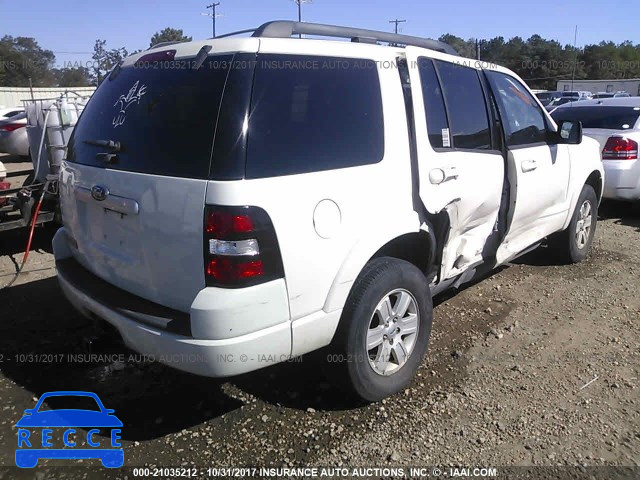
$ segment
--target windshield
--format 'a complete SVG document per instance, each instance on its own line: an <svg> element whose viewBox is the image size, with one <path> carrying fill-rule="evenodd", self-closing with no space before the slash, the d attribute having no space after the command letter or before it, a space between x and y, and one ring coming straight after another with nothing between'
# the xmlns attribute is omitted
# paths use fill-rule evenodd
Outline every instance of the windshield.
<svg viewBox="0 0 640 480"><path fill-rule="evenodd" d="M58 396L51 396L46 398L46 403L51 410L63 410L76 409L94 411L101 411L100 407L94 398L90 396L82 395L77 396L75 395L60 395ZM43 407L45 402L38 408L38 412L46 410Z"/></svg>
<svg viewBox="0 0 640 480"><path fill-rule="evenodd" d="M556 122L567 120L576 121L581 121L584 128L626 130L634 128L640 114L640 107L616 107L600 106L586 107L582 106L573 108L569 107L559 109L553 112L552 116Z"/></svg>
<svg viewBox="0 0 640 480"><path fill-rule="evenodd" d="M70 142L67 157L69 161L93 166L153 174L204 179L208 177L213 139L220 104L232 55L210 56L199 68L155 68L159 62L145 62L120 69L119 73L104 80L84 110ZM100 141L119 142L119 148L110 149ZM114 153L118 156L108 163L104 161L104 153ZM176 64L188 67L196 62L175 60Z"/></svg>

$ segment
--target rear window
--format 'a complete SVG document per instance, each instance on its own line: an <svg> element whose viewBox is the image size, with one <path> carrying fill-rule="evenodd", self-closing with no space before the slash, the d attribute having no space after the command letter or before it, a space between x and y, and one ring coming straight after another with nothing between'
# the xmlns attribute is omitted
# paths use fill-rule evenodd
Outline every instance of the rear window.
<svg viewBox="0 0 640 480"><path fill-rule="evenodd" d="M556 122L567 120L574 121L582 121L583 128L624 130L632 129L636 123L640 114L640 107L611 107L607 106L577 107L567 107L558 109L551 114Z"/></svg>
<svg viewBox="0 0 640 480"><path fill-rule="evenodd" d="M246 169L246 178L259 178L297 174L377 163L382 159L384 151L384 128L380 87L376 63L372 60L326 57L264 54L258 56L249 118Z"/></svg>
<svg viewBox="0 0 640 480"><path fill-rule="evenodd" d="M233 55L209 56L198 70L192 68L193 60L179 60L168 62L151 62L123 68L114 79L108 78L104 80L87 105L69 143L67 160L81 164L150 174L205 179L209 174L212 145L220 103ZM120 142L121 147L114 162L107 164L96 154L111 152L107 147L91 145L86 142L108 140Z"/></svg>

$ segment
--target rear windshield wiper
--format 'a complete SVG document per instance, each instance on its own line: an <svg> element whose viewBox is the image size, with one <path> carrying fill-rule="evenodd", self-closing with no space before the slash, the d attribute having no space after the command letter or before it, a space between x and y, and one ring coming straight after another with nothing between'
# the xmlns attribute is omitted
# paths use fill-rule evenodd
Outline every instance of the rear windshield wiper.
<svg viewBox="0 0 640 480"><path fill-rule="evenodd" d="M104 147L108 148L115 152L119 152L121 149L121 145L119 141L109 140L84 140L83 143L90 145Z"/></svg>

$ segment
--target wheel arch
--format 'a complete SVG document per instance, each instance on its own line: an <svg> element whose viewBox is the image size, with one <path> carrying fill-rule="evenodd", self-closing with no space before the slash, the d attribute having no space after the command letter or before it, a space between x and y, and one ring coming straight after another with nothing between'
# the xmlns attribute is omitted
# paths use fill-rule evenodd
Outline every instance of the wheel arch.
<svg viewBox="0 0 640 480"><path fill-rule="evenodd" d="M589 185L594 189L599 205L602 199L604 184L603 173L599 170L593 170L580 185L580 188L574 188L570 203L570 208L568 212L567 218L563 227L563 230L568 228L577 206L578 199L585 185Z"/></svg>
<svg viewBox="0 0 640 480"><path fill-rule="evenodd" d="M384 256L388 256L405 260L415 265L426 275L430 274L438 256L436 237L436 233L431 223L425 223L417 230L406 230L389 235L376 237L365 242L359 242L351 251L343 263L331 287L323 308L326 313L343 308L346 301L356 279L363 269L372 259Z"/></svg>

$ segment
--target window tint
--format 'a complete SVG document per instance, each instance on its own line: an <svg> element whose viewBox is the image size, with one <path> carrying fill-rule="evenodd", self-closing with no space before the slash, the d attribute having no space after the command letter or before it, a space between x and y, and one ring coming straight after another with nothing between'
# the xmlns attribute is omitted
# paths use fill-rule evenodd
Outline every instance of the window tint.
<svg viewBox="0 0 640 480"><path fill-rule="evenodd" d="M259 178L304 173L376 163L382 159L384 150L384 133L381 95L376 63L370 60L309 56L277 55L258 55L249 121L246 178Z"/></svg>
<svg viewBox="0 0 640 480"><path fill-rule="evenodd" d="M445 148L451 146L450 141L449 127L447 119L442 90L434 68L433 63L430 59L420 57L418 60L418 66L420 75L426 118L428 134L431 145L435 148Z"/></svg>
<svg viewBox="0 0 640 480"><path fill-rule="evenodd" d="M499 72L485 71L495 96L503 123L508 146L513 146L537 143L546 141L546 125L543 113L531 94L515 79Z"/></svg>
<svg viewBox="0 0 640 480"><path fill-rule="evenodd" d="M87 165L102 167L107 165L95 155L110 152L107 148L88 144L87 141L110 140L120 142L122 148L117 154L117 161L108 165L109 169L114 169L161 175L203 179L208 178L214 133L220 102L233 55L210 56L199 69L190 68L193 62L189 60L166 62L167 68L156 68L154 63L123 67L117 77L105 79L92 97L83 112L70 140L67 155L68 160Z"/></svg>
<svg viewBox="0 0 640 480"><path fill-rule="evenodd" d="M435 61L438 70L447 107L452 138L454 147L464 149L491 149L491 140L489 123L483 90L476 70L471 68L446 62Z"/></svg>
<svg viewBox="0 0 640 480"><path fill-rule="evenodd" d="M626 130L633 129L640 115L640 107L583 106L579 107L561 107L552 113L552 116L557 123L566 120L577 121L581 121L584 128Z"/></svg>

